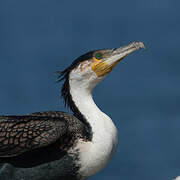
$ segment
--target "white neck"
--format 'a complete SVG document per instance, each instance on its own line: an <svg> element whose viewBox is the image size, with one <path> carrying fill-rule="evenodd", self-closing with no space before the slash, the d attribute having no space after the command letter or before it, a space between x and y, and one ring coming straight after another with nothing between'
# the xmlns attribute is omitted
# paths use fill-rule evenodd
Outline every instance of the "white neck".
<svg viewBox="0 0 180 180"><path fill-rule="evenodd" d="M108 163L112 156L116 148L117 144L117 131L110 117L109 117L98 108L94 101L92 97L91 90L91 88L85 88L88 87L84 83L86 82L80 82L70 78L69 82L70 84L70 92L73 100L76 106L89 123L92 129L92 141L90 147L92 148L88 148L88 152L84 152L84 158L87 163L87 157L89 156L88 162L92 161L92 165L90 162L87 166L86 165L82 171L88 171L85 175L93 174L102 169ZM91 154L90 156L88 155Z"/></svg>

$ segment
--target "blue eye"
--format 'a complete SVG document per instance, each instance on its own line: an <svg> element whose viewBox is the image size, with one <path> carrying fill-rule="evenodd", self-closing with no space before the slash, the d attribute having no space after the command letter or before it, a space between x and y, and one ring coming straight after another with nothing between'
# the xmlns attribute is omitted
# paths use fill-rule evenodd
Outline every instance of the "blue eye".
<svg viewBox="0 0 180 180"><path fill-rule="evenodd" d="M96 53L95 56L95 58L99 60L103 58L103 57L102 53Z"/></svg>

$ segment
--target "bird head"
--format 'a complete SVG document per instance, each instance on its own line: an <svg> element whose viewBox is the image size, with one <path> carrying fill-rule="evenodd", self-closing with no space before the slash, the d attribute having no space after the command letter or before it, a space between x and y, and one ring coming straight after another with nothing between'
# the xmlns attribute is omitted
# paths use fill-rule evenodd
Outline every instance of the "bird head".
<svg viewBox="0 0 180 180"><path fill-rule="evenodd" d="M140 49L141 48L145 48L144 44L141 42L134 42L130 44L129 45L118 48L109 49L105 49L92 51L83 55L78 58L66 69L60 74L62 80L63 79L68 79L68 81L72 81L77 84L78 87L81 87L92 90L106 75L110 73L115 66L123 59L128 55L133 52Z"/></svg>
<svg viewBox="0 0 180 180"><path fill-rule="evenodd" d="M118 48L108 49L97 50L89 52L83 55L78 58L67 68L63 71L62 72L58 72L59 76L59 80L65 80L64 84L61 91L66 103L66 99L69 99L69 94L70 84L77 89L80 88L80 89L84 89L92 91L92 90L106 75L110 73L115 66L124 58L131 53L142 48L146 48L142 42L134 42L130 44L129 45Z"/></svg>

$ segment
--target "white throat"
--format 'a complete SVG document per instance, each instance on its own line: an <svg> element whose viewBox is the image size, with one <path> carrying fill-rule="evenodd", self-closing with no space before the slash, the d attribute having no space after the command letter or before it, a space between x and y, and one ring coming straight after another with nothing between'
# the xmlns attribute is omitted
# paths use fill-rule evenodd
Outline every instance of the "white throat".
<svg viewBox="0 0 180 180"><path fill-rule="evenodd" d="M73 100L76 106L89 123L92 129L92 142L89 142L89 145L81 143L79 149L82 149L81 155L81 159L83 166L81 170L81 174L82 173L87 177L92 175L96 173L105 167L105 166L109 161L114 153L116 149L117 143L117 131L110 117L109 117L98 108L93 99L92 96L91 92L93 88L89 88L88 84L89 83L85 80L78 81L75 77L74 79L73 74L70 74L69 80L70 88L70 92Z"/></svg>

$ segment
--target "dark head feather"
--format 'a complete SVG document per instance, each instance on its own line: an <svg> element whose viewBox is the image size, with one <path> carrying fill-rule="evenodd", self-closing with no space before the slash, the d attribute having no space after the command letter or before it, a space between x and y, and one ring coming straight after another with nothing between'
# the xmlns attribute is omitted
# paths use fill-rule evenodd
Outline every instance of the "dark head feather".
<svg viewBox="0 0 180 180"><path fill-rule="evenodd" d="M69 81L69 76L70 72L82 62L87 60L93 57L93 55L94 51L91 51L79 57L73 61L73 62L69 67L62 71L59 71L57 72L58 76L58 82L65 80L64 81L64 83L61 90L61 95L64 100L65 106L69 106L74 113L72 106L72 99L70 94Z"/></svg>
<svg viewBox="0 0 180 180"><path fill-rule="evenodd" d="M70 72L82 62L87 60L93 57L94 51L91 51L79 57L67 68L63 71L59 71L57 72L58 76L58 82L63 81L65 81L64 82L61 89L61 96L64 100L65 107L66 106L70 107L70 108L76 117L80 120L86 124L87 129L90 135L91 129L91 128L89 124L81 113L76 106L74 102L70 93L69 76ZM90 136L91 138L91 135Z"/></svg>

